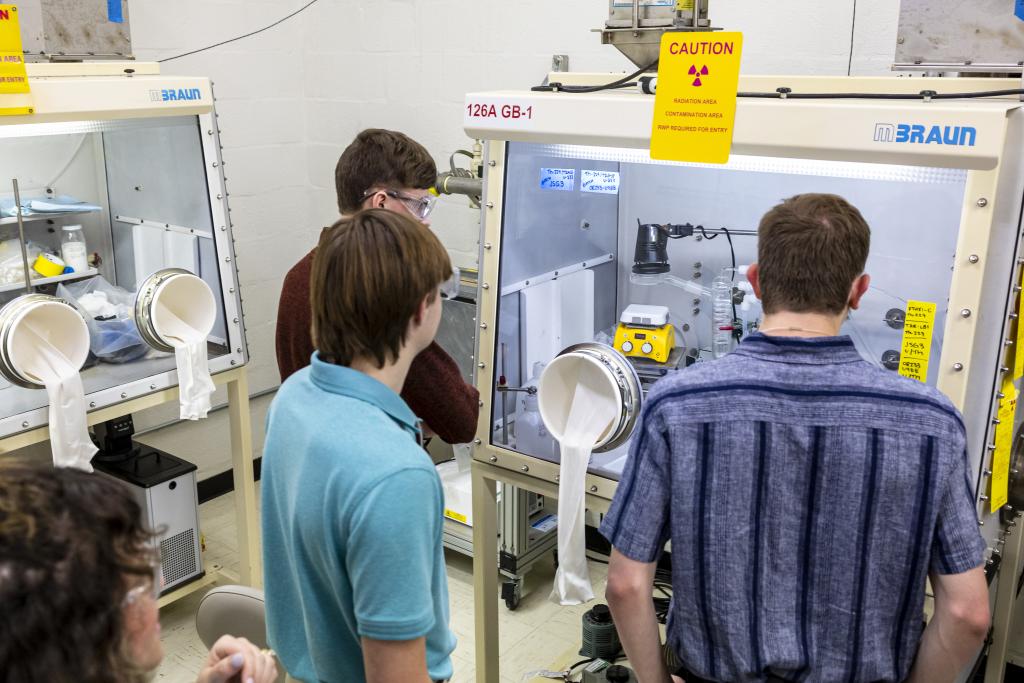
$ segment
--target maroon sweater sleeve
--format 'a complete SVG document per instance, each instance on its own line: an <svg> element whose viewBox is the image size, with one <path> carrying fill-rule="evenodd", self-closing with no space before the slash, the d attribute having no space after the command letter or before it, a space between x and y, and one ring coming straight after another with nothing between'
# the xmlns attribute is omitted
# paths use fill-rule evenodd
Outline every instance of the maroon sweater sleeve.
<svg viewBox="0 0 1024 683"><path fill-rule="evenodd" d="M466 443L472 441L475 435L479 410L479 392L464 381L456 362L435 342L413 359L402 393L403 398L415 414L444 441L451 444Z"/></svg>
<svg viewBox="0 0 1024 683"><path fill-rule="evenodd" d="M277 361L282 382L295 372L309 365L314 348L311 333L310 280L314 249L291 268L285 277L279 304L275 338Z"/></svg>

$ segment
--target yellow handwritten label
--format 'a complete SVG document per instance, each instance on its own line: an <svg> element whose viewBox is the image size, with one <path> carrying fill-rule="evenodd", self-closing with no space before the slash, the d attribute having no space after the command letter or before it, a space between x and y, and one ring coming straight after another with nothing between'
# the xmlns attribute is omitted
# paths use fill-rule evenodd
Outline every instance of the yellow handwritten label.
<svg viewBox="0 0 1024 683"><path fill-rule="evenodd" d="M444 511L444 515L449 518L462 523L466 524L468 520L467 516L446 508Z"/></svg>
<svg viewBox="0 0 1024 683"><path fill-rule="evenodd" d="M1008 502L1008 482L1010 459L1012 446L1015 411L1018 397L1018 392L1012 380L1005 378L1001 390L1003 396L1000 400L997 417L1000 421L996 428L995 443L991 468L992 473L989 496L990 500L990 509L993 514Z"/></svg>
<svg viewBox="0 0 1024 683"><path fill-rule="evenodd" d="M906 319L903 332L899 374L922 382L926 382L931 349L931 344L936 308L936 303L916 301L907 301Z"/></svg>
<svg viewBox="0 0 1024 683"><path fill-rule="evenodd" d="M1021 379L1024 374L1024 322L1022 322L1020 316L1022 312L1022 304L1024 304L1024 296L1018 295L1016 310L1018 316L1015 322L1016 328L1014 351L1013 378L1015 381ZM1021 278L1021 282L1024 283L1024 269L1022 269Z"/></svg>
<svg viewBox="0 0 1024 683"><path fill-rule="evenodd" d="M676 0L676 11L692 11L694 8L694 0Z"/></svg>
<svg viewBox="0 0 1024 683"><path fill-rule="evenodd" d="M709 163L727 163L733 138L743 36L738 32L690 32L686 33L665 33L662 37L650 150L653 159Z"/></svg>

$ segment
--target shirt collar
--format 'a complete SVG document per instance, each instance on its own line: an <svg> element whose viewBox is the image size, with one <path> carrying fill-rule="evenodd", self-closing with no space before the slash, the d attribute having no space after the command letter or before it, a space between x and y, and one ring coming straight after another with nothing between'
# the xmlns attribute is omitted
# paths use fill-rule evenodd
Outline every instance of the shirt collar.
<svg viewBox="0 0 1024 683"><path fill-rule="evenodd" d="M419 420L403 399L390 388L381 382L366 374L348 367L322 361L318 351L313 354L311 361L311 380L318 387L328 392L349 397L366 402L380 409L401 426L412 432L419 439L421 434Z"/></svg>
<svg viewBox="0 0 1024 683"><path fill-rule="evenodd" d="M849 335L811 338L797 337L771 336L756 332L744 338L735 351L739 354L770 361L803 364L823 364L848 363L863 360Z"/></svg>

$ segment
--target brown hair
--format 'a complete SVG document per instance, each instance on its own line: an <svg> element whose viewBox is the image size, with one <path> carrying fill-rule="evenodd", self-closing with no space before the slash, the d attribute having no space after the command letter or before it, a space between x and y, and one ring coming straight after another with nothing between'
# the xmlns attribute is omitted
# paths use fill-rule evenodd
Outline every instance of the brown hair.
<svg viewBox="0 0 1024 683"><path fill-rule="evenodd" d="M436 295L436 287L453 274L449 257L437 236L424 225L406 216L383 209L371 209L340 220L322 233L314 258L311 277L312 332L314 344L325 361L349 366L356 357L374 358L379 368L396 359L405 340L407 329L421 302Z"/></svg>
<svg viewBox="0 0 1024 683"><path fill-rule="evenodd" d="M846 308L854 281L863 273L870 246L870 229L859 211L840 196L829 194L801 194L788 199L771 209L761 220L758 232L758 265L762 301L765 314L783 311L839 314Z"/></svg>
<svg viewBox="0 0 1024 683"><path fill-rule="evenodd" d="M149 544L153 536L142 526L140 509L123 486L99 475L11 458L0 464L0 682L45 681L57 683L131 683L146 679L127 657L122 603L128 590L151 576L155 554Z"/></svg>
<svg viewBox="0 0 1024 683"><path fill-rule="evenodd" d="M402 133L380 129L368 129L359 133L351 144L344 150L337 163L335 171L337 199L340 212L344 215L353 214L361 208L365 191L375 187L398 190L409 189L428 189L434 187L437 180L437 170L435 162L423 146Z"/></svg>

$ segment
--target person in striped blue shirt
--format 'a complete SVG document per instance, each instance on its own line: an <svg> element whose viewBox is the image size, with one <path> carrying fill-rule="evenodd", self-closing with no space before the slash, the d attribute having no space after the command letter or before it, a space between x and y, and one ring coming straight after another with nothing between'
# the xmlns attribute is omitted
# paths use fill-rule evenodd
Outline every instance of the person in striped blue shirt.
<svg viewBox="0 0 1024 683"><path fill-rule="evenodd" d="M836 195L806 194L790 198L766 213L759 226L758 263L747 273L765 311L762 327L722 359L696 365L660 381L649 394L622 479L600 530L613 546L606 594L625 649L641 683L664 683L675 673L687 682L950 683L978 652L989 625L988 592L983 570L984 543L978 528L961 414L938 390L867 363L839 328L850 310L857 308L871 281L864 272L871 232L857 209ZM671 541L673 596L666 637L683 668L670 673L663 659L651 592L656 563L667 541ZM925 629L923 611L927 576L935 593L935 614Z"/></svg>

